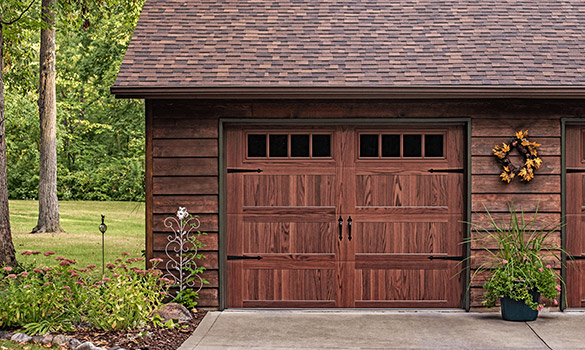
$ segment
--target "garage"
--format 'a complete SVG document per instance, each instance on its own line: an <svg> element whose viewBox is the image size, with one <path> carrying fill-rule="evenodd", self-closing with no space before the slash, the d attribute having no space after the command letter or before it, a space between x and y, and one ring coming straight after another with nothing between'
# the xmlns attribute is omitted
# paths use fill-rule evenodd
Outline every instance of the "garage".
<svg viewBox="0 0 585 350"><path fill-rule="evenodd" d="M461 307L464 288L462 274L464 226L464 159L466 159L464 129L462 125L446 125L414 127L380 125L268 126L234 125L225 126L226 174L228 307L277 308L312 308Z"/></svg>

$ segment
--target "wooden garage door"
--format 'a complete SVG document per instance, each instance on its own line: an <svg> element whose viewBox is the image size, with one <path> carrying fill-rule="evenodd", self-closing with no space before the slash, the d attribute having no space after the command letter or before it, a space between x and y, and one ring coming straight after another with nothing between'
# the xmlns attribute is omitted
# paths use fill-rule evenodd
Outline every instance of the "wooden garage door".
<svg viewBox="0 0 585 350"><path fill-rule="evenodd" d="M463 247L459 244L463 238L463 133L461 127L419 128L362 127L347 125L330 127L311 127L299 129L272 128L268 129L233 126L226 128L228 284L228 307L460 307L463 288L459 273Z"/></svg>
<svg viewBox="0 0 585 350"><path fill-rule="evenodd" d="M581 308L585 307L585 259L585 225L585 126L568 126L566 132L566 245L567 253L575 258L575 260L568 259L566 264L567 268L567 278L566 282L567 290L567 306Z"/></svg>

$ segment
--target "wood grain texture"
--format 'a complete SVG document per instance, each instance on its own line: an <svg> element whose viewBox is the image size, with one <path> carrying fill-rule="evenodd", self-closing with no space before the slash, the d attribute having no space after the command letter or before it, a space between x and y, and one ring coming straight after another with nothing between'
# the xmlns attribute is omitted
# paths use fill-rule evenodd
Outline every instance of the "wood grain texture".
<svg viewBox="0 0 585 350"><path fill-rule="evenodd" d="M153 193L156 195L185 195L200 194L205 195L210 194L217 195L219 191L219 179L215 176L204 176L199 177L153 177Z"/></svg>
<svg viewBox="0 0 585 350"><path fill-rule="evenodd" d="M502 173L502 168L493 155L484 155L480 156L472 156L472 175L498 175ZM561 158L558 156L543 156L542 158L543 162L541 166L535 174L538 176L543 175L561 175ZM510 158L513 164L520 166L524 161L522 156L516 155L511 155Z"/></svg>
<svg viewBox="0 0 585 350"><path fill-rule="evenodd" d="M156 158L152 159L154 176L217 176L219 169L218 158L213 157L211 158Z"/></svg>
<svg viewBox="0 0 585 350"><path fill-rule="evenodd" d="M510 144L514 134L513 132L509 137L473 137L471 150L472 152L472 156L479 156L492 155L494 146L497 145L501 145L504 143ZM560 156L561 152L561 141L559 137L533 137L529 136L529 141L541 144L538 151L539 156ZM516 150L512 150L509 155L519 154ZM519 167L521 163L517 163Z"/></svg>
<svg viewBox="0 0 585 350"><path fill-rule="evenodd" d="M153 197L153 213L158 214L175 214L177 211L179 206L187 208L188 212L193 215L213 213L218 214L218 195L201 195L195 194L193 195L158 195Z"/></svg>
<svg viewBox="0 0 585 350"><path fill-rule="evenodd" d="M145 104L146 113L145 128L145 207L145 242L146 260L149 261L153 256L154 247L153 238L153 214L154 210L153 193L153 150L153 114L152 110L153 106L152 102L147 100Z"/></svg>
<svg viewBox="0 0 585 350"><path fill-rule="evenodd" d="M539 137L561 137L561 126L560 119L540 119L535 123L536 118L521 118L509 116L504 116L496 121L491 119L483 118L474 118L472 124L472 138L483 137L497 137L512 138L517 131L522 130L528 130L530 138Z"/></svg>
<svg viewBox="0 0 585 350"><path fill-rule="evenodd" d="M207 233L209 234L199 236L199 241L204 244L203 250L214 251L218 250L218 233ZM168 241L169 233L153 233L153 243L156 248L157 246L158 251L164 250ZM190 244L185 245L191 250L192 245Z"/></svg>
<svg viewBox="0 0 585 350"><path fill-rule="evenodd" d="M179 157L218 157L218 141L215 139L153 139L153 157L166 157L170 158Z"/></svg>
<svg viewBox="0 0 585 350"><path fill-rule="evenodd" d="M214 232L218 232L219 225L218 224L218 214L199 214L200 225L199 230L207 233ZM159 233L168 232L172 232L171 229L164 226L164 221L169 215L157 214L153 214L153 231Z"/></svg>
<svg viewBox="0 0 585 350"><path fill-rule="evenodd" d="M509 184L501 181L500 176L488 175L474 175L472 179L472 194L485 193L519 193L560 194L561 190L560 181L561 179L559 175L546 175L538 174L529 183L523 183L515 179Z"/></svg>
<svg viewBox="0 0 585 350"><path fill-rule="evenodd" d="M560 194L549 194L527 193L520 194L516 193L499 193L493 194L472 194L472 211L477 212L482 212L486 210L493 213L500 212L509 212L509 206L512 205L517 211L534 212L538 209L538 212L555 212L560 213L561 209L561 198Z"/></svg>
<svg viewBox="0 0 585 350"><path fill-rule="evenodd" d="M198 119L194 120L193 118L161 118L157 117L153 121L154 128L153 133L153 137L157 139L162 138L166 139L185 138L190 138L194 139L199 138L218 138L218 119Z"/></svg>

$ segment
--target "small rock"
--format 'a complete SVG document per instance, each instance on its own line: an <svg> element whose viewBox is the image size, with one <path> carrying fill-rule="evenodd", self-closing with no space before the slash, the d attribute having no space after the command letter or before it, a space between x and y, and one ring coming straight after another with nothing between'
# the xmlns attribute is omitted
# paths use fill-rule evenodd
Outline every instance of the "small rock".
<svg viewBox="0 0 585 350"><path fill-rule="evenodd" d="M13 334L13 333L5 331L0 331L0 339L5 339L10 340Z"/></svg>
<svg viewBox="0 0 585 350"><path fill-rule="evenodd" d="M22 333L15 333L11 338L12 341L23 343L27 343L31 341L32 339L32 337L26 334Z"/></svg>
<svg viewBox="0 0 585 350"><path fill-rule="evenodd" d="M42 346L43 342L44 336L36 335L38 336L33 336L32 338L32 342L36 344L41 344Z"/></svg>
<svg viewBox="0 0 585 350"><path fill-rule="evenodd" d="M47 334L47 335L43 337L42 343L43 345L47 345L52 343L54 337L50 334Z"/></svg>
<svg viewBox="0 0 585 350"><path fill-rule="evenodd" d="M113 347L108 349L109 350L122 350L122 349L121 347L116 345L116 346Z"/></svg>
<svg viewBox="0 0 585 350"><path fill-rule="evenodd" d="M169 303L159 309L157 313L163 320L163 322L167 322L169 320L177 320L180 322L187 322L192 320L192 317L188 309L181 305L177 303Z"/></svg>
<svg viewBox="0 0 585 350"><path fill-rule="evenodd" d="M78 339L74 338L71 338L69 341L69 346L71 350L76 350L78 346L82 345L81 344L81 343Z"/></svg>
<svg viewBox="0 0 585 350"><path fill-rule="evenodd" d="M101 350L101 348L95 346L93 343L88 341L89 342L85 342L76 347L75 350Z"/></svg>
<svg viewBox="0 0 585 350"><path fill-rule="evenodd" d="M69 337L61 334L56 336L55 336L52 341L53 346L54 345L61 346L65 346L69 341Z"/></svg>

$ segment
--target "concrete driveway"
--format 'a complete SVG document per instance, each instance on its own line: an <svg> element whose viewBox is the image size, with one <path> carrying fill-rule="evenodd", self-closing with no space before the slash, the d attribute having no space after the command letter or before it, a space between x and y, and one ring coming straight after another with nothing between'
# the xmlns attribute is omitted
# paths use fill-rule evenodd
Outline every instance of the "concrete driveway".
<svg viewBox="0 0 585 350"><path fill-rule="evenodd" d="M479 313L423 311L359 311L237 311L209 312L195 332L178 350L210 349L482 349L585 349L585 313L569 312L543 312L535 322L507 322L502 320L499 313Z"/></svg>

